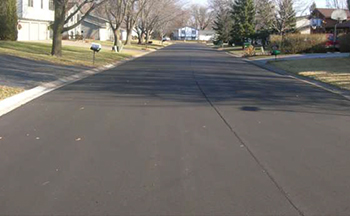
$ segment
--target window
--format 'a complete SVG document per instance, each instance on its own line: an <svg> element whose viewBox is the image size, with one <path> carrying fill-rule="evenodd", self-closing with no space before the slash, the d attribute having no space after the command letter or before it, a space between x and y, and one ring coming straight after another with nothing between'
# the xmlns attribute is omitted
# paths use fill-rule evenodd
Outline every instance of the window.
<svg viewBox="0 0 350 216"><path fill-rule="evenodd" d="M196 35L196 30L192 30L192 35Z"/></svg>
<svg viewBox="0 0 350 216"><path fill-rule="evenodd" d="M44 7L44 0L41 0L41 9L45 8Z"/></svg>
<svg viewBox="0 0 350 216"><path fill-rule="evenodd" d="M54 4L53 0L49 0L49 10L54 10Z"/></svg>
<svg viewBox="0 0 350 216"><path fill-rule="evenodd" d="M34 6L34 2L33 1L35 0L28 0L28 7L33 7Z"/></svg>

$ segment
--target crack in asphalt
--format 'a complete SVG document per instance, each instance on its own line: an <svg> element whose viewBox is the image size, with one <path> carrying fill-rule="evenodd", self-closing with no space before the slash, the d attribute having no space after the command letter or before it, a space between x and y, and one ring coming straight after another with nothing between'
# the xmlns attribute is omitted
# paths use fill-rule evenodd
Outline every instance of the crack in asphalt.
<svg viewBox="0 0 350 216"><path fill-rule="evenodd" d="M214 110L224 123L234 135L238 140L246 149L251 157L253 158L263 171L273 183L280 192L287 200L291 205L298 213L301 216L305 216L305 215L296 205L289 196L288 194L272 175L269 172L262 163L240 136L234 129L219 110L210 99L200 85L196 77L194 67L193 69L192 58L190 55L190 67L192 68L192 72L193 78L197 87L207 102Z"/></svg>

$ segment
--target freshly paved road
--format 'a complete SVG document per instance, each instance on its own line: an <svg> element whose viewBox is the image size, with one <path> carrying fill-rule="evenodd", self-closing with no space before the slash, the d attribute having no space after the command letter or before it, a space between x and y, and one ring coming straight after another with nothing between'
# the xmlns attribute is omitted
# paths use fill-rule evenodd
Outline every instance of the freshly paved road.
<svg viewBox="0 0 350 216"><path fill-rule="evenodd" d="M177 44L116 68L67 86L46 95L0 118L0 215L7 215L232 215L350 215L350 102L341 97L296 80L269 72L220 52L195 44Z"/></svg>

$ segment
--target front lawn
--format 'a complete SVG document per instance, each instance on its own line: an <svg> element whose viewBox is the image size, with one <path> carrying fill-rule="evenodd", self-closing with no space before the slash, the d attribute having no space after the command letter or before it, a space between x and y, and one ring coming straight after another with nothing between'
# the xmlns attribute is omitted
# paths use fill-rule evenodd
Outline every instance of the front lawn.
<svg viewBox="0 0 350 216"><path fill-rule="evenodd" d="M21 92L24 91L22 88L9 87L5 86L0 86L0 100L2 100L8 97L12 96Z"/></svg>
<svg viewBox="0 0 350 216"><path fill-rule="evenodd" d="M0 54L12 55L24 58L29 59L40 61L46 61L58 64L71 65L92 66L92 51L85 47L63 46L63 52L62 57L55 57L50 55L51 48L51 44L40 43L32 42L4 41L0 41ZM107 50L103 50L96 54L96 59L95 66L100 66L115 62L132 56L130 54L124 53L117 53Z"/></svg>
<svg viewBox="0 0 350 216"><path fill-rule="evenodd" d="M341 88L350 90L350 58L331 58L327 59L312 59L294 60L286 61L288 60L278 61L272 61L268 63L281 69L318 80L327 83L337 86Z"/></svg>

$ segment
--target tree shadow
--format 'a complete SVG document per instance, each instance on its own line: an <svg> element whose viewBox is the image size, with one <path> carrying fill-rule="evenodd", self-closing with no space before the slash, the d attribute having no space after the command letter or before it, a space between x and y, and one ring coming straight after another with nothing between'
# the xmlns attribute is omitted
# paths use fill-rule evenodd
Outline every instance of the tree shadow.
<svg viewBox="0 0 350 216"><path fill-rule="evenodd" d="M55 92L55 101L78 101L83 104L92 104L100 106L117 106L144 107L145 102L148 106L161 107L208 106L207 98L216 105L233 107L239 110L254 112L266 110L286 110L290 112L303 112L309 110L330 114L349 113L349 102L342 97L290 78L278 75L218 52L214 53L209 49L203 46L199 47L192 45L176 45L126 64L67 86ZM173 52L182 48L183 52Z"/></svg>

